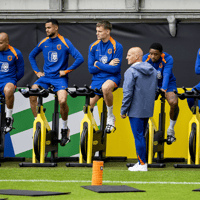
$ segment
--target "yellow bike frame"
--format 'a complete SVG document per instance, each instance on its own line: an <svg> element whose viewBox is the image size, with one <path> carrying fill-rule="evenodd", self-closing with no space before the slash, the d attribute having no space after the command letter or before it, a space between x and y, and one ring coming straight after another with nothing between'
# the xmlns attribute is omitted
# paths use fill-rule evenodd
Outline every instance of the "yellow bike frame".
<svg viewBox="0 0 200 200"><path fill-rule="evenodd" d="M33 142L34 140L35 133L36 131L36 127L37 123L40 123L41 131L41 135L40 152L40 163L44 163L45 161L45 152L46 136L46 130L48 131L52 130L51 129L46 118L45 114L43 110L43 106L41 104L40 108L38 107L37 106L37 110L40 109L40 111L37 115L37 117L34 122L33 125ZM37 161L36 162L36 157L34 149L34 145L33 144L32 159L32 163L36 163Z"/></svg>
<svg viewBox="0 0 200 200"><path fill-rule="evenodd" d="M195 161L195 165L199 165L200 147L199 149L200 141L200 117L199 108L200 107L196 106L196 114L193 114L192 118L189 123L188 136L188 142L190 138L191 128L193 123L197 124L196 125L196 150ZM188 145L188 155L187 164L191 164L191 158L189 150L189 142Z"/></svg>
<svg viewBox="0 0 200 200"><path fill-rule="evenodd" d="M92 162L92 153L93 137L93 130L98 131L99 129L97 125L93 116L93 115L90 110L90 106L88 104L87 108L85 105L83 109L85 114L84 113L84 117L81 122L80 131L80 137L81 139L81 135L83 131L84 125L84 123L87 123L88 125L88 135L87 152L87 164L93 163ZM83 163L83 157L81 152L81 148L80 147L80 152L79 163Z"/></svg>

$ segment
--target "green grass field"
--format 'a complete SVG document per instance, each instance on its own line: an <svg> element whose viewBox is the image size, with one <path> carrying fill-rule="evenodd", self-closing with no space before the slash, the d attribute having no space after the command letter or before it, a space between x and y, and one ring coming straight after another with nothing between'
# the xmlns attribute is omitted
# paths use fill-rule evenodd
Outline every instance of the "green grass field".
<svg viewBox="0 0 200 200"><path fill-rule="evenodd" d="M126 166L126 162L113 162L105 163L103 174L103 185L125 185L146 191L147 192L132 193L97 193L81 188L81 186L91 185L92 172L92 168L67 168L64 163L58 163L58 167L52 168L20 168L17 162L7 162L5 163L1 163L0 172L0 189L36 190L42 191L71 192L69 195L49 196L35 197L15 196L7 195L0 195L0 199L7 198L10 200L45 199L53 200L60 199L58 200L67 199L93 199L98 200L107 199L111 200L126 199L153 200L165 199L174 200L185 200L191 199L193 200L200 199L200 192L193 192L192 190L200 188L200 169L175 169L172 164L167 164L166 168L156 169L149 168L149 172L129 172ZM129 161L127 162L137 162L135 161Z"/></svg>

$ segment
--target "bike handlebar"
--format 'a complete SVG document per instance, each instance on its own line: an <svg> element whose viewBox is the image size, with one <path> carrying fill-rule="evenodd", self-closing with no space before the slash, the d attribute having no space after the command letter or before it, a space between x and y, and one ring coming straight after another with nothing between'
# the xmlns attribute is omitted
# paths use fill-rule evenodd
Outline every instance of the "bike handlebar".
<svg viewBox="0 0 200 200"><path fill-rule="evenodd" d="M176 91L173 92L182 100L186 99L187 98L195 98L200 99L200 90L199 90L196 88L195 87L192 89L195 89L190 91L188 90L184 87L181 88L185 91L185 92L181 94Z"/></svg>
<svg viewBox="0 0 200 200"><path fill-rule="evenodd" d="M163 91L159 88L158 88L156 93L155 100L157 100L160 94L164 99L165 97L165 92Z"/></svg>
<svg viewBox="0 0 200 200"><path fill-rule="evenodd" d="M79 86L74 85L75 89L77 90L73 91L72 91L68 89L65 90L69 93L70 96L74 98L78 96L87 96L91 97L91 98L95 96L95 93L98 93L103 94L101 90L95 89L96 90L92 89L86 85L85 84L83 88L77 87Z"/></svg>
<svg viewBox="0 0 200 200"><path fill-rule="evenodd" d="M43 87L39 86L37 86L39 87L35 89L31 88L28 84L26 89L19 89L19 91L23 96L27 98L31 96L34 96L45 97L45 98L49 96L49 93L52 93L51 90L53 91L51 87L51 85L49 89L44 89Z"/></svg>

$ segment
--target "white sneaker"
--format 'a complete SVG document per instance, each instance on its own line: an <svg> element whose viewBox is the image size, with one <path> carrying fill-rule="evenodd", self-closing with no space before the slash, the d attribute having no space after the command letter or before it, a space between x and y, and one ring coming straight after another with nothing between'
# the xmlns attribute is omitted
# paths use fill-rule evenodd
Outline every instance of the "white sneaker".
<svg viewBox="0 0 200 200"><path fill-rule="evenodd" d="M174 142L176 141L175 134L174 130L173 129L169 129L168 127L167 134L167 144L170 145Z"/></svg>
<svg viewBox="0 0 200 200"><path fill-rule="evenodd" d="M127 169L130 171L148 171L147 164L146 162L144 165L138 164L136 168L132 170Z"/></svg>
<svg viewBox="0 0 200 200"><path fill-rule="evenodd" d="M116 130L115 125L115 123L116 119L114 115L110 115L112 116L108 116L107 119L106 128L105 129L107 133L110 133L114 128L114 132Z"/></svg>
<svg viewBox="0 0 200 200"><path fill-rule="evenodd" d="M139 163L138 161L135 165L134 163L134 166L128 168L129 171L135 171L137 168L139 164Z"/></svg>

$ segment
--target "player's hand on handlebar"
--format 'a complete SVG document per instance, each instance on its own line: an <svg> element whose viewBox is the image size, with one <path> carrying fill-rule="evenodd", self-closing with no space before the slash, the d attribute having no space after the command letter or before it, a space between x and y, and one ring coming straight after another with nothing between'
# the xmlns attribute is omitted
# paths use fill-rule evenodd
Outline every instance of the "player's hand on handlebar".
<svg viewBox="0 0 200 200"><path fill-rule="evenodd" d="M110 65L114 66L119 65L117 64L121 61L117 58L116 58L112 60L111 60L109 64Z"/></svg>
<svg viewBox="0 0 200 200"><path fill-rule="evenodd" d="M123 116L121 113L121 118L124 119L127 117L127 114L123 114Z"/></svg>
<svg viewBox="0 0 200 200"><path fill-rule="evenodd" d="M67 75L66 74L64 70L61 70L59 71L60 77Z"/></svg>
<svg viewBox="0 0 200 200"><path fill-rule="evenodd" d="M46 75L45 74L44 72L39 72L36 74L38 78L39 78Z"/></svg>

